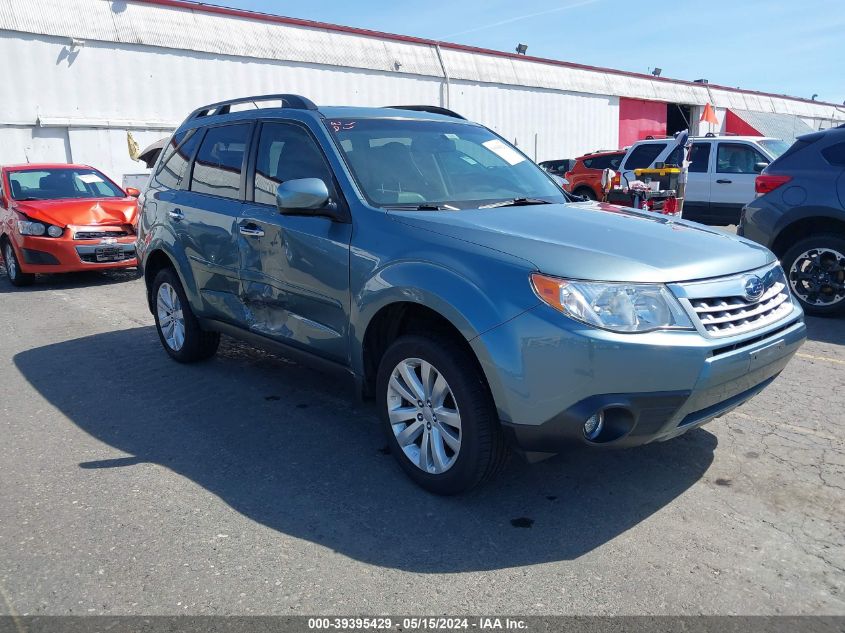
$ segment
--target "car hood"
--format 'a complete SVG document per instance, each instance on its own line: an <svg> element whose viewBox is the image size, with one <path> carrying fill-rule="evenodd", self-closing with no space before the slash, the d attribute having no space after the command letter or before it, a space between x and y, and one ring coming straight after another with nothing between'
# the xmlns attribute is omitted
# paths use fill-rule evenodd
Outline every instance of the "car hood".
<svg viewBox="0 0 845 633"><path fill-rule="evenodd" d="M541 272L562 277L590 280L668 283L721 276L755 269L775 261L774 255L763 246L709 227L660 215L599 203L573 203L463 210L455 212L390 211L390 215L401 222L491 248L529 261Z"/></svg>
<svg viewBox="0 0 845 633"><path fill-rule="evenodd" d="M107 199L89 199L25 201L16 203L17 210L32 219L62 227L73 226L91 226L95 225L118 226L136 223L137 215L137 202L135 198L109 198Z"/></svg>

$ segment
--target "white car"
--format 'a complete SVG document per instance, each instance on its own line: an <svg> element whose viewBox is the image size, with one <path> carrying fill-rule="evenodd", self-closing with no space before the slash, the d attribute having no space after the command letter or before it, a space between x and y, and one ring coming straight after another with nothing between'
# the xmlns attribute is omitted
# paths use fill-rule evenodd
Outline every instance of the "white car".
<svg viewBox="0 0 845 633"><path fill-rule="evenodd" d="M755 198L755 178L767 165L786 151L791 144L782 140L764 137L707 135L693 138L683 212L683 218L703 223L715 225L738 225L742 207ZM620 165L621 184L635 180L634 169L654 167L657 163L680 165L682 152L672 137L643 140L635 143L629 148Z"/></svg>

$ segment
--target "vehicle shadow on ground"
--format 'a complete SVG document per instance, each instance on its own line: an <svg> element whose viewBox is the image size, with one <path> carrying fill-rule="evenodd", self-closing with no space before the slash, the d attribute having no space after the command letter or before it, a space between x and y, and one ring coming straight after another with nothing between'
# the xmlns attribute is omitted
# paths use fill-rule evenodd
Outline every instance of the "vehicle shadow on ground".
<svg viewBox="0 0 845 633"><path fill-rule="evenodd" d="M37 275L33 284L29 286L19 287L13 286L7 276L4 265L0 262L0 294L11 293L50 291L116 284L137 279L139 275L137 269L117 269L102 271L90 271L45 275Z"/></svg>
<svg viewBox="0 0 845 633"><path fill-rule="evenodd" d="M845 317L840 316L824 317L816 317L806 316L805 320L807 327L807 335L809 340L832 344L834 345L845 346Z"/></svg>
<svg viewBox="0 0 845 633"><path fill-rule="evenodd" d="M128 491L138 486L136 463L156 463L190 479L247 517L277 531L319 544L366 563L422 573L490 570L577 558L612 540L673 501L703 476L713 459L716 437L700 429L672 441L625 451L576 451L530 466L515 457L500 478L477 490L459 497L441 498L424 492L409 481L390 457L372 404L356 404L349 389L328 376L227 339L215 360L189 367L172 362L162 350L153 326L100 334L24 351L13 358L16 366L41 395L84 431L125 455L103 446L102 459L80 463L95 479L103 469L120 468Z"/></svg>

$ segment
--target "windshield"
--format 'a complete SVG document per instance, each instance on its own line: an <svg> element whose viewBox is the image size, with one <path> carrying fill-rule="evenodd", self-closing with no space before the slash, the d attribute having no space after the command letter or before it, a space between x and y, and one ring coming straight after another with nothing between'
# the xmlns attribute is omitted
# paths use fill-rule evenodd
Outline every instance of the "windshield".
<svg viewBox="0 0 845 633"><path fill-rule="evenodd" d="M778 139L776 140L762 140L758 142L774 159L778 158L789 149L791 143L788 143L783 140Z"/></svg>
<svg viewBox="0 0 845 633"><path fill-rule="evenodd" d="M123 198L126 194L110 181L101 173L94 169L56 168L54 169L33 169L10 171L8 175L11 197L15 200L48 200L82 198Z"/></svg>
<svg viewBox="0 0 845 633"><path fill-rule="evenodd" d="M564 194L545 172L511 146L485 128L476 125L435 121L380 119L345 119L326 121L327 126L341 149L356 181L371 204L384 207L406 207L433 206L445 208L476 208L485 204L516 199L528 199L551 202L567 202Z"/></svg>

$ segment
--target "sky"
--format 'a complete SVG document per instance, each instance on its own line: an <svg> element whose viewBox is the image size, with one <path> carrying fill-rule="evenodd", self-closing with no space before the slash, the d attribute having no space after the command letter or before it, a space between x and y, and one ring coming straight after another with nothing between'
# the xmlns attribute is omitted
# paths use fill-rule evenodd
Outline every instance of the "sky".
<svg viewBox="0 0 845 633"><path fill-rule="evenodd" d="M640 0L430 0L410 2L402 0L307 0L205 0L205 4L213 4L513 52L518 43L528 44L528 55L646 73L659 66L663 76L688 80L704 78L715 84L809 98L816 93L819 100L841 104L845 99L845 12L842 0Z"/></svg>

